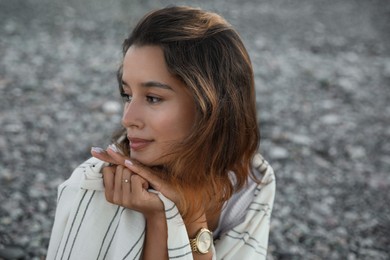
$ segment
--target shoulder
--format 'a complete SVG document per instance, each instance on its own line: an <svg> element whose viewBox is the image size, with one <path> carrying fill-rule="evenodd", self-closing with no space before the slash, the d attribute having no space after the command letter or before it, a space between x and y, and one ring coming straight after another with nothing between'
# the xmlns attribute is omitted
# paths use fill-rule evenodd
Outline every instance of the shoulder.
<svg viewBox="0 0 390 260"><path fill-rule="evenodd" d="M242 189L237 191L233 195L225 204L221 213L219 225L215 233L215 238L242 224L244 228L246 222L260 223L263 218L269 218L270 217L273 206L275 194L275 177L273 169L267 161L260 154L256 154L251 165L251 170L256 180L251 177L248 178L248 182Z"/></svg>

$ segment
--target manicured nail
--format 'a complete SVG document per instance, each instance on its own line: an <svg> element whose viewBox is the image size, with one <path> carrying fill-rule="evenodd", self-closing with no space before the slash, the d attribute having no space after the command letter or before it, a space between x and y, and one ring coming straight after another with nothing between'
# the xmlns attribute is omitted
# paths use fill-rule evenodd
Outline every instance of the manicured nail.
<svg viewBox="0 0 390 260"><path fill-rule="evenodd" d="M93 147L92 146L91 151L98 153L104 153L104 149L103 149L99 147Z"/></svg>
<svg viewBox="0 0 390 260"><path fill-rule="evenodd" d="M134 165L133 164L130 160L125 160L125 165L130 166Z"/></svg>
<svg viewBox="0 0 390 260"><path fill-rule="evenodd" d="M119 152L118 148L114 145L110 144L108 147L108 148L117 153L119 153Z"/></svg>

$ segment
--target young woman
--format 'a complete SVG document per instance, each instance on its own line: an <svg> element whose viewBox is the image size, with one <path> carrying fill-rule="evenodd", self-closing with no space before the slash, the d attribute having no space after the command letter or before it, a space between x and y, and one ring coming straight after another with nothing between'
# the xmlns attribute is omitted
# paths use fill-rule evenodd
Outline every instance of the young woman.
<svg viewBox="0 0 390 260"><path fill-rule="evenodd" d="M124 102L122 122L123 130L115 137L115 142L106 149L92 148L92 158L79 166L68 180L59 187L58 205L48 253L48 259L237 259L265 259L267 248L270 216L274 199L275 185L272 169L257 152L259 140L259 132L256 117L254 82L252 67L248 54L238 34L224 19L217 14L189 7L170 7L152 12L144 16L123 44L123 61L118 73L119 89Z"/></svg>

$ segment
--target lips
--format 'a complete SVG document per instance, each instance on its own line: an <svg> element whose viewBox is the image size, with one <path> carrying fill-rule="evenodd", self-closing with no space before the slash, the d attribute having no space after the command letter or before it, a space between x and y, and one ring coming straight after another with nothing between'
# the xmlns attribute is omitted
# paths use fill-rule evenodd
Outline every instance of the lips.
<svg viewBox="0 0 390 260"><path fill-rule="evenodd" d="M150 144L151 144L152 140L145 139L139 138L134 138L128 137L128 138L130 142L130 148L133 150L140 150L146 147Z"/></svg>

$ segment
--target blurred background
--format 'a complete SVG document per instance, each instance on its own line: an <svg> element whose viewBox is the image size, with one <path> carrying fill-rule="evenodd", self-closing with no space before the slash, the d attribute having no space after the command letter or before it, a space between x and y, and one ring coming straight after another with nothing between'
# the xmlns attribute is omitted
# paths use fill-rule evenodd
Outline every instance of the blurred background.
<svg viewBox="0 0 390 260"><path fill-rule="evenodd" d="M262 134L261 152L274 168L277 178L277 191L271 226L268 259L389 259L390 229L390 141L390 2L386 0L310 0L292 1L288 0L164 1L96 0L92 1L64 0L0 0L0 259L44 259L54 217L57 185L66 179L75 167L90 156L90 146L104 147L109 143L112 132L119 126L121 109L115 74L121 59L121 44L134 24L145 12L171 4L196 6L217 12L224 16L240 33L252 58L255 72L259 117Z"/></svg>

